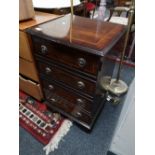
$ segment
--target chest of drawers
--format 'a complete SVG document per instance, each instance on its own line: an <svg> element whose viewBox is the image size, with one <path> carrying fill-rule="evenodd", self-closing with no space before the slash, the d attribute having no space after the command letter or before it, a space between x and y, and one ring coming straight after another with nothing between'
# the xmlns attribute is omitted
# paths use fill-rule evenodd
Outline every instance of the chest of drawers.
<svg viewBox="0 0 155 155"><path fill-rule="evenodd" d="M60 18L34 27L27 30L27 32L31 37L33 48L33 52L39 74L40 79L42 86L45 99L48 106L87 128L91 129L99 113L105 102L104 99L104 93L100 89L99 83L101 77L106 76L112 76L114 65L108 58L108 54L112 52L111 50L114 45L118 42L125 32L124 26L119 25L110 23L92 20L86 18L75 16L74 15L72 20L70 14Z"/></svg>

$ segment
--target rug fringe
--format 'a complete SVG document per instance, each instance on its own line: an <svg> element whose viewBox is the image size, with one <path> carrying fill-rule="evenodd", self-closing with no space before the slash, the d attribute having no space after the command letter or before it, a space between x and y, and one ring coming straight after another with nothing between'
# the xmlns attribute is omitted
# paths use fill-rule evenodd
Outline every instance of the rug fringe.
<svg viewBox="0 0 155 155"><path fill-rule="evenodd" d="M70 129L71 125L72 127L72 122L68 120L64 120L60 128L56 133L52 139L50 141L43 149L46 153L46 155L47 155L52 151L53 151L58 148L58 145L61 139L67 134Z"/></svg>

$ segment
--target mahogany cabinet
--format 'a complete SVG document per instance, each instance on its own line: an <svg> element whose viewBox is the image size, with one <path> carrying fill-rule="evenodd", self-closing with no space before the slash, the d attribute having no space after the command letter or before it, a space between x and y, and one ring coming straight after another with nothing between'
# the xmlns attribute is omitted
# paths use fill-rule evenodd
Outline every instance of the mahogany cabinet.
<svg viewBox="0 0 155 155"><path fill-rule="evenodd" d="M46 100L46 104L51 108L57 111L75 121L88 129L92 129L93 126L98 115L105 103L105 95L100 87L100 79L104 76L112 76L114 67L114 63L108 59L108 55L112 53L112 48L121 38L125 32L125 27L122 25L99 21L77 16L73 16L73 19L69 14L51 21L47 22L28 29L27 28L27 32L30 36L32 41L33 51L34 56L39 74L39 76L43 90L44 96Z"/></svg>

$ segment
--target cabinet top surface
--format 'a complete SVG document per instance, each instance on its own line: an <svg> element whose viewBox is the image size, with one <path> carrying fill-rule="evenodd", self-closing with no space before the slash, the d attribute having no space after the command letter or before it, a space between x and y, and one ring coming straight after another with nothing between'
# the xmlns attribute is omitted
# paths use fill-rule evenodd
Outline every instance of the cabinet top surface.
<svg viewBox="0 0 155 155"><path fill-rule="evenodd" d="M33 26L36 26L37 25L48 21L59 17L59 15L52 14L36 11L35 12L35 17L32 19L27 20L19 22L19 28L20 30L24 30Z"/></svg>
<svg viewBox="0 0 155 155"><path fill-rule="evenodd" d="M115 45L120 38L125 32L125 26L122 25L99 21L95 20L91 20L91 19L78 16L74 16L71 19L71 15L67 15L60 18L39 25L31 28L28 31L28 33L56 42L81 49L86 50L86 51L94 54L103 56L107 51Z"/></svg>

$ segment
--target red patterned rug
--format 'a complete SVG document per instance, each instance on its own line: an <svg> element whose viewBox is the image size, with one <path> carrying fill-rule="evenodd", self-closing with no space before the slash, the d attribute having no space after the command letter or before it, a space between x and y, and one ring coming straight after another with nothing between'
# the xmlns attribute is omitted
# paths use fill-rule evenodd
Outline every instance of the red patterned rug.
<svg viewBox="0 0 155 155"><path fill-rule="evenodd" d="M46 105L37 101L23 92L20 91L19 94L19 101L20 99L19 108L19 120L20 126L24 128L27 131L40 142L44 144L45 145L44 149L46 152L46 154L50 154L48 153L55 150L54 149L58 148L59 141L67 134L70 129L71 125L72 127L72 122L67 119L63 118L60 114L52 112L47 109Z"/></svg>

